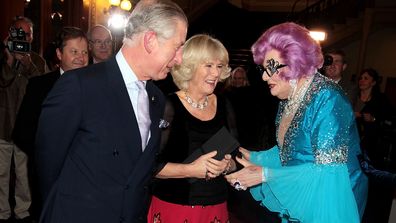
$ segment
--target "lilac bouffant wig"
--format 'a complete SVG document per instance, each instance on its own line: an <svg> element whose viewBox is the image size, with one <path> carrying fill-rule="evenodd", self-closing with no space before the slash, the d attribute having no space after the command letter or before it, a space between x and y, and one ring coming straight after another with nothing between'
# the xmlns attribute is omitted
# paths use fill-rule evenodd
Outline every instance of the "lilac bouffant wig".
<svg viewBox="0 0 396 223"><path fill-rule="evenodd" d="M254 60L256 64L262 64L266 53L271 50L275 50L279 51L284 63L288 66L290 72L280 72L280 77L286 80L294 79L298 79L304 76L313 76L317 70L322 67L323 61L323 57L320 46L316 41L312 39L307 29L301 26L291 22L287 22L272 27L262 34L262 35L253 45L251 49L253 54Z"/></svg>

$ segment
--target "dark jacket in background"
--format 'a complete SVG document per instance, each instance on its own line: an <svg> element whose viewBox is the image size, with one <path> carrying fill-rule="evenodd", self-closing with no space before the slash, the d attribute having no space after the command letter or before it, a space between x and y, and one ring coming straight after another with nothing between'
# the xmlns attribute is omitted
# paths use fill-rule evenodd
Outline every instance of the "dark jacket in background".
<svg viewBox="0 0 396 223"><path fill-rule="evenodd" d="M32 62L31 66L28 68L26 68L21 64L16 65L16 61L12 67L9 67L4 58L1 60L0 87L0 138L7 141L11 141L11 138L17 113L24 96L27 84L30 78L44 74L48 69L46 65L45 60L37 54L31 51L30 55Z"/></svg>
<svg viewBox="0 0 396 223"><path fill-rule="evenodd" d="M41 106L44 100L53 86L60 76L60 72L61 71L57 70L41 76L35 77L30 79L28 84L26 88L26 92L19 110L15 124L13 135L13 139L15 144L22 150L30 156L33 154L35 137L37 129L38 121L41 111Z"/></svg>

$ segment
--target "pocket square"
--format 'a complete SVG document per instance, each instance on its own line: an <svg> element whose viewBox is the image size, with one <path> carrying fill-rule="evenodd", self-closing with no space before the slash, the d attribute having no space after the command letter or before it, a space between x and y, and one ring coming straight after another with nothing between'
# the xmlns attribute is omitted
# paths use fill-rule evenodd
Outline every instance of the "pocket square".
<svg viewBox="0 0 396 223"><path fill-rule="evenodd" d="M159 128L163 129L167 128L170 124L169 122L163 119L160 119L159 124Z"/></svg>

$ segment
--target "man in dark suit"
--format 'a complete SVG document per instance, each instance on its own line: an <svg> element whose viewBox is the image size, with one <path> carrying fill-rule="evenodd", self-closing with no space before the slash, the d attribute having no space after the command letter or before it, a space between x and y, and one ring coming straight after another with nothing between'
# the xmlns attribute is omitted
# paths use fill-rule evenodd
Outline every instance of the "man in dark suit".
<svg viewBox="0 0 396 223"><path fill-rule="evenodd" d="M57 46L56 53L59 60L59 69L41 76L35 77L30 79L26 89L26 92L17 116L13 133L13 139L16 145L28 154L29 160L28 167L29 175L29 179L32 189L32 204L30 209L31 215L34 219L38 219L40 212L40 203L38 200L37 177L34 170L35 166L33 157L35 137L38 123L39 116L41 112L41 106L48 93L61 75L66 71L87 66L88 62L88 41L84 31L76 27L64 27L57 36L56 44Z"/></svg>
<svg viewBox="0 0 396 223"><path fill-rule="evenodd" d="M343 74L347 67L346 56L344 52L345 51L339 50L334 49L327 52L326 55L331 57L332 58L332 62L330 65L324 66L324 75L331 79L335 82L339 84L344 91L345 93L348 97L351 103L354 104L358 95L358 91L357 84L351 81L345 77L343 77Z"/></svg>
<svg viewBox="0 0 396 223"><path fill-rule="evenodd" d="M187 34L187 19L182 9L170 0L141 0L132 12L125 29L124 43L117 55L104 62L68 72L59 79L43 104L36 137L36 158L41 192L45 201L39 222L58 223L94 223L145 222L149 200L147 184L151 178L156 154L159 148L160 136L159 122L164 110L165 98L161 91L150 81L164 79L173 66L181 63L182 48ZM139 128L141 115L150 120L149 136L147 141L142 141ZM142 91L147 92L148 98L144 101L149 104L149 112L139 112L138 99ZM145 82L147 88L138 90L137 83Z"/></svg>
<svg viewBox="0 0 396 223"><path fill-rule="evenodd" d="M89 64L93 64L105 61L110 58L113 54L113 40L111 32L109 29L102 25L95 25L88 31L87 36L89 40L89 45L90 55Z"/></svg>
<svg viewBox="0 0 396 223"><path fill-rule="evenodd" d="M81 28L73 27L64 27L58 35L56 42L57 46L56 53L59 60L59 69L41 76L35 77L30 79L19 111L17 117L15 127L13 133L13 139L16 145L29 155L33 154L34 148L34 141L36 133L39 116L41 112L41 106L48 93L61 75L66 71L87 66L88 62L88 41L86 36Z"/></svg>

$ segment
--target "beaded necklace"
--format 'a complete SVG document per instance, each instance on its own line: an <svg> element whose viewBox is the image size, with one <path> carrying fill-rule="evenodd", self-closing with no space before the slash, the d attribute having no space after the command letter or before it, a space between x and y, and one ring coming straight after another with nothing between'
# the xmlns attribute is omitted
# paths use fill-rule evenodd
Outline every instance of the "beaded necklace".
<svg viewBox="0 0 396 223"><path fill-rule="evenodd" d="M203 103L196 102L192 99L189 96L187 92L188 91L184 91L185 95L185 101L194 108L197 109L204 110L208 105L208 96L205 96L205 99Z"/></svg>
<svg viewBox="0 0 396 223"><path fill-rule="evenodd" d="M313 77L309 77L311 78L306 79L302 86L296 91L296 84L294 87L292 83L292 90L290 95L289 95L287 103L284 110L283 114L287 117L296 112L303 100L305 94L310 84L313 79Z"/></svg>

